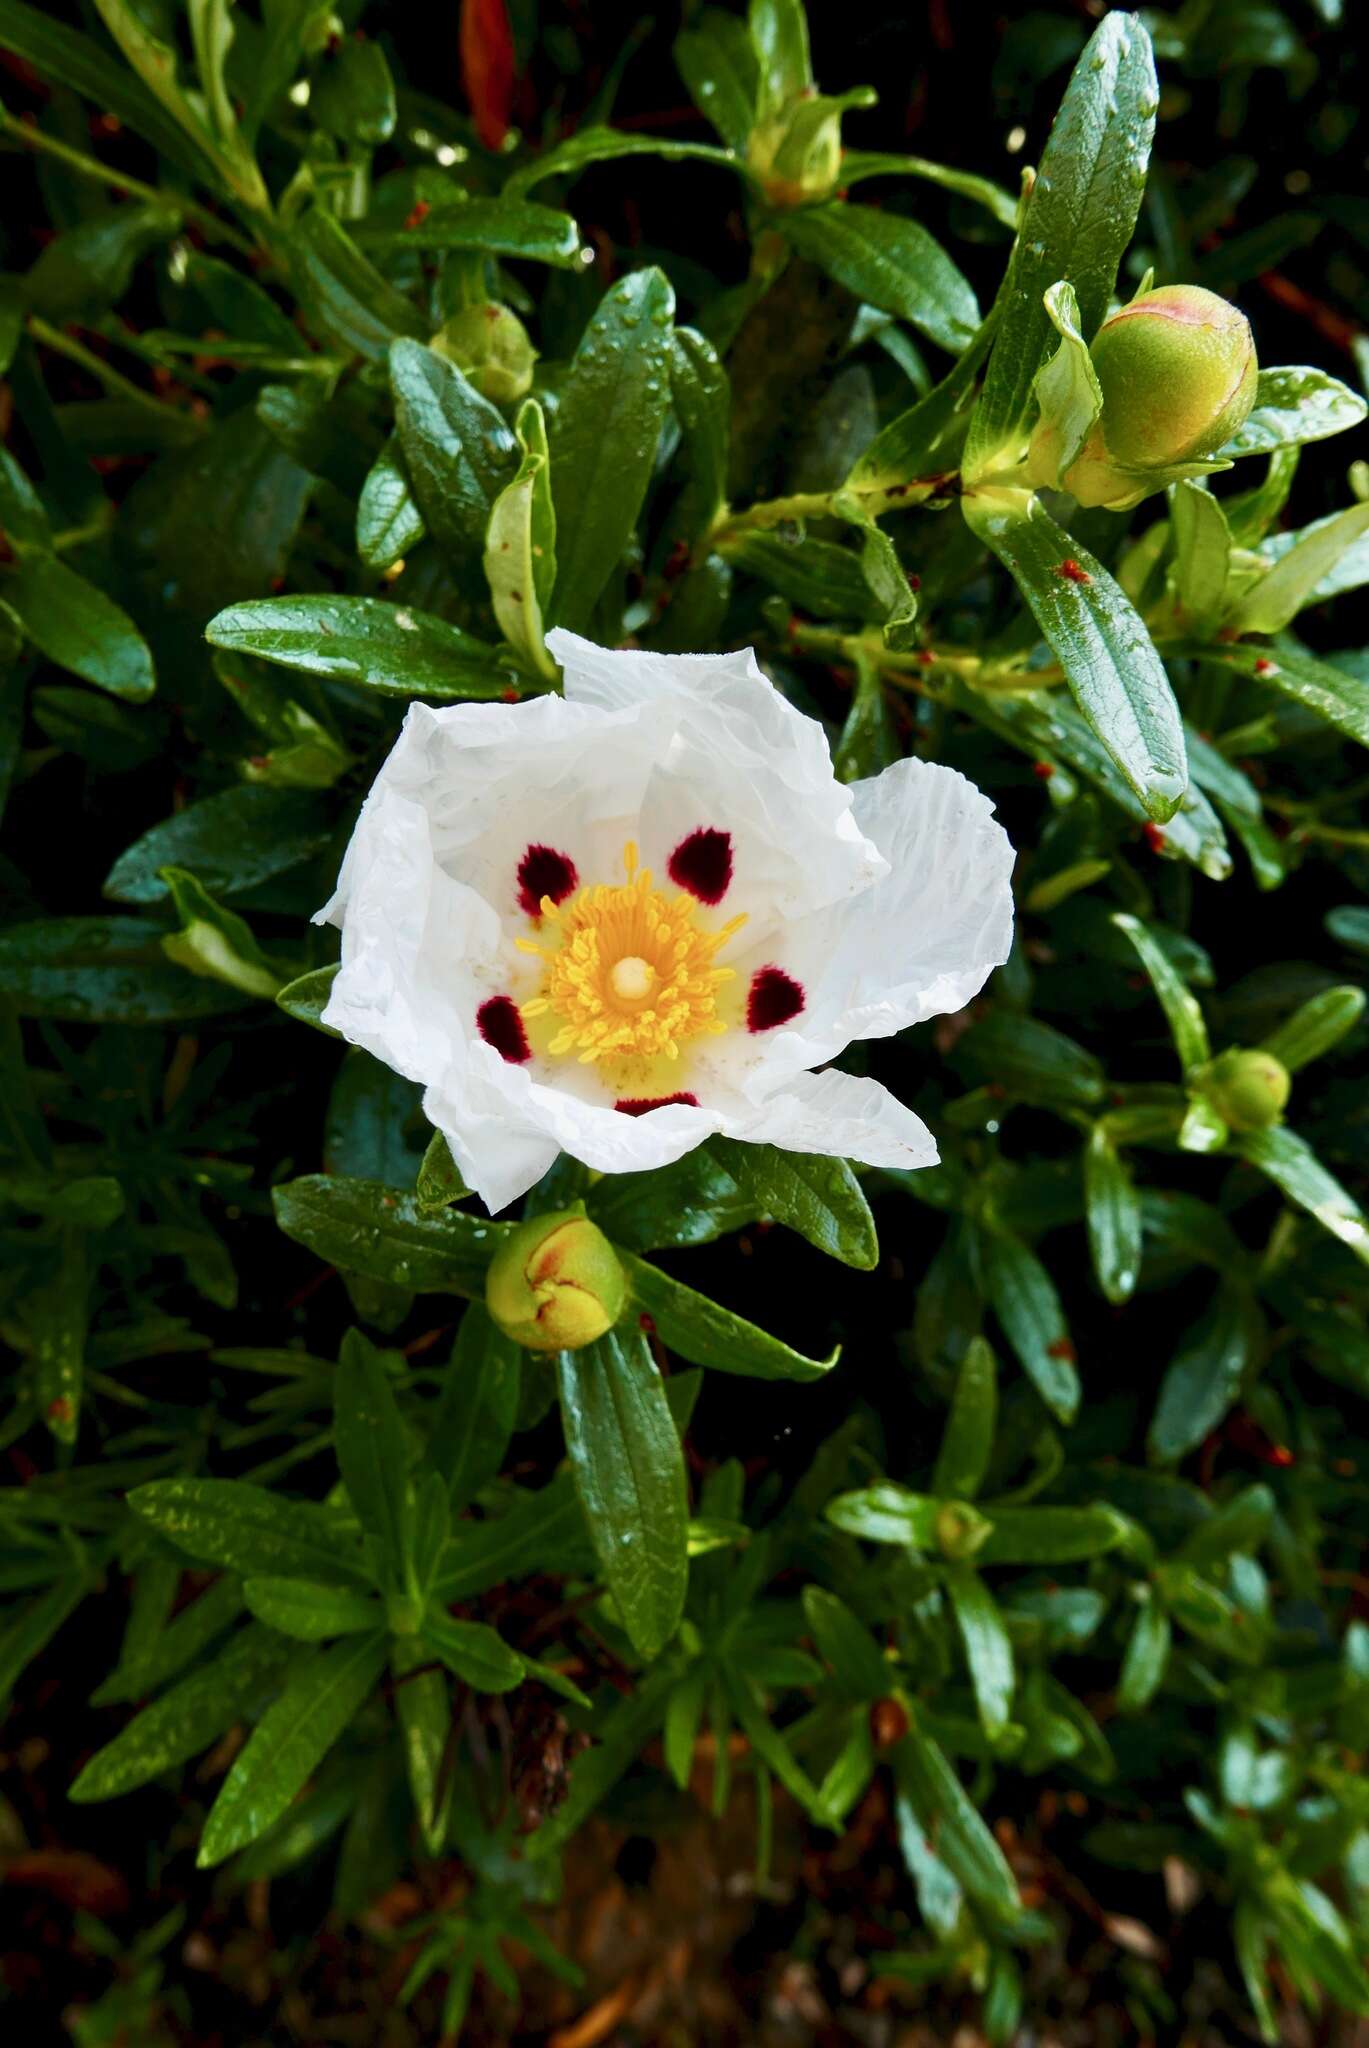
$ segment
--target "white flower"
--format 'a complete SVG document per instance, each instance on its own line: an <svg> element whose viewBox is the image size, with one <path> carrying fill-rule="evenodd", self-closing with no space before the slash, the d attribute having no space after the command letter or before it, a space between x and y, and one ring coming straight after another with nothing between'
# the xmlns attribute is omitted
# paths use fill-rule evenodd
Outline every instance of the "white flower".
<svg viewBox="0 0 1369 2048"><path fill-rule="evenodd" d="M719 657L610 652L561 630L547 638L565 673L565 693L511 705L414 706L361 812L326 919L342 927L342 959L323 1021L424 1087L424 1113L445 1136L467 1183L496 1211L537 1182L562 1150L604 1173L667 1165L714 1133L889 1167L925 1167L938 1157L930 1131L878 1083L819 1068L857 1038L881 1037L968 1003L1010 949L1012 849L985 796L952 769L909 759L850 787L835 779L824 731L772 688L749 650Z"/></svg>

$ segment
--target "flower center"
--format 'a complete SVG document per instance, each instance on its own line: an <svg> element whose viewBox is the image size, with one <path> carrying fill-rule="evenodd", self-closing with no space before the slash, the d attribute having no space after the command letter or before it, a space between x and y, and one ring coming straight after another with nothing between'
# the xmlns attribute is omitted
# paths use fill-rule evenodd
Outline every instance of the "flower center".
<svg viewBox="0 0 1369 2048"><path fill-rule="evenodd" d="M677 1059L682 1046L700 1036L718 1034L727 1028L717 1015L717 991L735 972L713 965L716 954L746 919L738 916L714 932L700 930L695 921L698 903L686 892L669 899L653 887L650 869L637 870L637 847L630 841L623 852L627 884L589 886L559 905L544 896L540 906L549 944L520 938L519 949L540 956L546 964L538 996L520 1006L525 1019L551 1012L561 1025L546 1050L554 1056L574 1051L585 1065L602 1059Z"/></svg>

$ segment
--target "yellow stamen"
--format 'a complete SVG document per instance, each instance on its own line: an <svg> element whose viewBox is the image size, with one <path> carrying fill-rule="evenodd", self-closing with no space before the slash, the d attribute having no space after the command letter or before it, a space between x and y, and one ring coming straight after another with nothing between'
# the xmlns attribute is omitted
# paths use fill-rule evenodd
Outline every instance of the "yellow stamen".
<svg viewBox="0 0 1369 2048"><path fill-rule="evenodd" d="M717 952L747 920L740 915L712 933L695 924L700 905L685 892L669 899L653 888L650 869L638 869L638 846L629 840L623 854L625 885L591 884L557 906L543 898L542 915L556 922L545 947L520 938L519 949L540 956L546 964L540 988L520 1009L527 1018L552 1012L559 1024L546 1049L553 1057L575 1051L581 1064L637 1065L663 1058L674 1061L693 1038L718 1034L728 1028L716 1014L718 989L735 971L713 965Z"/></svg>

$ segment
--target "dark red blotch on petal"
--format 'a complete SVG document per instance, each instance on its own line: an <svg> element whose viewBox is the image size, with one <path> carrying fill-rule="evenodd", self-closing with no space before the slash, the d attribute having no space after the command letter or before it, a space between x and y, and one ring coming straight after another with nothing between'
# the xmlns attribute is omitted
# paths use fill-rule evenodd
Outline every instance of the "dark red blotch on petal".
<svg viewBox="0 0 1369 2048"><path fill-rule="evenodd" d="M521 1014L517 1005L510 997L501 995L488 999L478 1008L476 1021L480 1036L509 1063L522 1064L530 1060L531 1052Z"/></svg>
<svg viewBox="0 0 1369 2048"><path fill-rule="evenodd" d="M681 1092L660 1098L623 1098L616 1101L614 1107L617 1111L633 1116L639 1116L657 1108L679 1104L698 1108L698 1099L693 1093Z"/></svg>
<svg viewBox="0 0 1369 2048"><path fill-rule="evenodd" d="M803 1011L806 999L801 985L777 966L770 965L759 969L753 976L748 996L747 1011L748 1029L754 1033L772 1029L789 1021Z"/></svg>
<svg viewBox="0 0 1369 2048"><path fill-rule="evenodd" d="M574 862L565 854L543 844L530 844L524 854L517 870L520 907L531 917L540 917L542 900L545 896L558 904L578 886L578 873Z"/></svg>
<svg viewBox="0 0 1369 2048"><path fill-rule="evenodd" d="M732 839L729 832L712 828L699 828L683 839L669 856L667 871L672 882L707 905L715 905L721 901L731 882L733 871Z"/></svg>

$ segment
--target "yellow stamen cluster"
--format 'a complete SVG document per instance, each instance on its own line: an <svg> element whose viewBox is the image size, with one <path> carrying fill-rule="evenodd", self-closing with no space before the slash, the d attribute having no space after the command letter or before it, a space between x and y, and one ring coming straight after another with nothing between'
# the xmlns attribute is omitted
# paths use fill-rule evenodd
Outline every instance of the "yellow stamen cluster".
<svg viewBox="0 0 1369 2048"><path fill-rule="evenodd" d="M682 1046L698 1036L719 1034L728 1027L717 1015L717 992L735 971L712 965L717 952L746 920L739 915L713 933L696 927L696 901L684 892L670 900L653 887L650 869L637 870L637 847L629 841L624 853L627 884L588 886L559 907L545 896L540 905L550 944L520 938L519 948L542 958L547 965L537 997L520 1006L525 1019L552 1013L561 1025L546 1050L555 1056L575 1051L586 1065L608 1057L636 1059L677 1058Z"/></svg>

